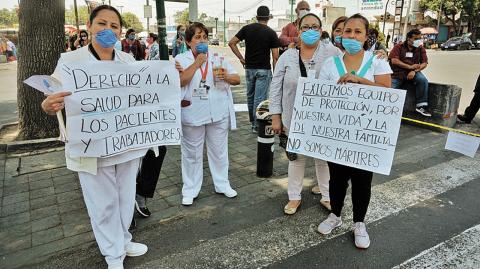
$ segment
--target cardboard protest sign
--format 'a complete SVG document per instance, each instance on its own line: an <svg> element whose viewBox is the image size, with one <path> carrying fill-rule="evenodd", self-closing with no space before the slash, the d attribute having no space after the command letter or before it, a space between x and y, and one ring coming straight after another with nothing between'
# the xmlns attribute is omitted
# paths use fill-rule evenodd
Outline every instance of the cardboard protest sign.
<svg viewBox="0 0 480 269"><path fill-rule="evenodd" d="M72 95L65 98L65 104L67 119L67 145L70 157L106 157L116 155L130 150L162 145L178 145L182 135L181 131L180 84L179 75L172 62L166 61L140 61L126 64L114 62L82 62L64 64L61 74L63 89L71 91Z"/></svg>
<svg viewBox="0 0 480 269"><path fill-rule="evenodd" d="M448 134L445 149L461 153L472 158L474 158L480 144L480 137L477 137L450 131Z"/></svg>
<svg viewBox="0 0 480 269"><path fill-rule="evenodd" d="M348 166L388 175L391 168L400 125L405 95L405 91L401 90L356 84L336 84L336 82L305 78L299 78L287 147L289 151Z"/></svg>

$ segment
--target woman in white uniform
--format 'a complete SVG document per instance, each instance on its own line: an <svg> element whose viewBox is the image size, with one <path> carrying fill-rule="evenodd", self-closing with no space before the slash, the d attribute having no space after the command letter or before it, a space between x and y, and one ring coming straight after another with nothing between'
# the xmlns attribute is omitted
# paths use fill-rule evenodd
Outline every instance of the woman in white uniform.
<svg viewBox="0 0 480 269"><path fill-rule="evenodd" d="M140 158L144 156L147 149L131 151L111 157L103 158L71 158L66 151L67 168L78 172L84 199L91 222L92 228L99 248L107 263L109 268L123 268L123 261L126 256L140 256L148 251L147 245L131 242L132 236L128 230L134 212L136 179ZM106 5L101 5L92 11L87 27L92 39L91 44L69 53L62 54L59 60L53 77L59 78L62 65L69 62L86 61L113 61L126 63L135 61L132 56L113 48L121 33L122 21L120 13L113 7ZM42 108L47 114L54 115L64 107L64 98L71 94L70 92L61 92L48 96L42 103Z"/></svg>
<svg viewBox="0 0 480 269"><path fill-rule="evenodd" d="M183 135L181 145L183 189L182 187L182 205L191 205L200 192L203 179L203 154L204 142L206 142L209 166L216 192L232 198L238 194L230 185L228 177L228 128L235 129L236 125L232 94L229 85L239 85L240 77L227 60L223 59L222 66L226 73L218 72L214 75L213 69L218 59L214 58L214 53L208 50L208 30L202 23L193 23L186 30L186 40L189 50L175 57L177 64L184 70L180 72L180 77L182 89L182 127Z"/></svg>
<svg viewBox="0 0 480 269"><path fill-rule="evenodd" d="M320 18L314 14L310 13L301 18L298 25L300 45L299 49L295 48L288 49L280 58L276 66L270 89L270 111L272 114L272 129L277 133L281 133L284 127L287 134L289 132L298 80L300 76L312 78L317 78L320 70L325 60L332 56L341 54L340 50L332 45L320 42L320 36L322 31ZM284 208L284 213L290 215L295 214L301 203L301 194L305 169L306 159L304 155L296 154L296 159L290 157L288 168L288 195L289 201ZM316 175L319 188L322 195L320 202L325 207L330 210L329 184L329 173L326 161L318 159L314 159L316 170Z"/></svg>
<svg viewBox="0 0 480 269"><path fill-rule="evenodd" d="M369 24L367 19L359 14L355 14L346 20L344 30L342 36L342 46L345 52L342 56L335 56L327 60L320 71L320 79L335 81L339 83L353 83L376 86L385 87L389 88L391 84L391 75L392 71L387 61L374 56L373 53L366 51L368 47L367 41ZM373 174L372 172L342 165L330 162L328 162L330 173L330 195L332 212L325 221L318 226L318 231L323 234L329 234L333 229L342 225L341 216L341 211L343 207L349 180L351 181L352 189L353 219L354 225L353 229L356 247L364 249L369 247L370 241L364 221L365 216L367 212L371 194L371 185Z"/></svg>

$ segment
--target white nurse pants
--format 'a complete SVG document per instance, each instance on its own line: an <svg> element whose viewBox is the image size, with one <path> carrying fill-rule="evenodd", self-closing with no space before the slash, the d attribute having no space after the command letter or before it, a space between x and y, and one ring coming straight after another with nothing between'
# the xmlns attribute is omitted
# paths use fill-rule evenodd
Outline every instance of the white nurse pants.
<svg viewBox="0 0 480 269"><path fill-rule="evenodd" d="M287 189L289 200L301 200L301 193L302 189L305 170L306 161L307 157L298 153L296 161L289 161L288 170L288 185ZM329 192L329 181L330 177L329 173L329 169L326 161L314 158L315 166L316 170L316 174L318 185L320 189L322 197L321 199L325 201L330 201Z"/></svg>
<svg viewBox="0 0 480 269"><path fill-rule="evenodd" d="M206 140L207 150L208 162L213 181L215 187L215 191L223 193L231 188L228 178L228 168L229 164L228 157L228 140L229 118L227 117L219 121L199 126L194 126L182 125L183 135L181 145L181 162L183 186L182 191L182 196L193 198L197 197L201 189L203 178L203 153L204 143Z"/></svg>
<svg viewBox="0 0 480 269"><path fill-rule="evenodd" d="M128 230L131 223L134 212L134 208L136 187L136 177L138 170L140 157L126 162L106 167L98 167L96 176L85 172L78 172L84 199L91 222L92 228L99 248L108 265L122 264L126 253L125 248L127 244L131 241L132 236Z"/></svg>

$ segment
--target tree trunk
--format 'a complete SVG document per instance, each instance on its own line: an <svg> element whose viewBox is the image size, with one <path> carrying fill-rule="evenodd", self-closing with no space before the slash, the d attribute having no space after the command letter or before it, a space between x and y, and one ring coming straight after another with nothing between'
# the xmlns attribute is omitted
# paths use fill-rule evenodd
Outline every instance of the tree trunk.
<svg viewBox="0 0 480 269"><path fill-rule="evenodd" d="M41 108L41 103L45 97L42 93L24 84L23 81L29 77L36 74L48 75L52 74L55 68L60 55L64 50L64 21L65 5L64 0L20 0L19 17L19 49L17 80L17 99L19 114L19 127L20 131L19 136L20 139L35 139L59 136L58 127L56 117L49 116L44 113Z"/></svg>

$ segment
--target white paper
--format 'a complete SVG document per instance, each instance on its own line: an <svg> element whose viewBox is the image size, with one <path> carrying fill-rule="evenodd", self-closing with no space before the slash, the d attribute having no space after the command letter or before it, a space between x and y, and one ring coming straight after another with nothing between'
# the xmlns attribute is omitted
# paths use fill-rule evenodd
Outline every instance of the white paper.
<svg viewBox="0 0 480 269"><path fill-rule="evenodd" d="M67 146L71 157L106 157L116 155L131 150L163 145L179 145L182 134L181 127L181 119L180 96L181 92L179 75L172 62L166 61L139 61L134 63L124 64L113 62L84 62L66 63L66 68L62 68L62 84L65 90L71 91L72 95L65 98L65 104L67 119Z"/></svg>
<svg viewBox="0 0 480 269"><path fill-rule="evenodd" d="M340 85L335 82L308 78L300 78L298 84L290 128L287 150L293 152L344 165L387 175L390 173L399 131L405 95L405 91L395 89L355 84L348 84Z"/></svg>
<svg viewBox="0 0 480 269"><path fill-rule="evenodd" d="M450 131L448 134L447 141L445 147L445 149L457 152L473 158L474 158L480 144L480 138L478 137L467 135L460 133Z"/></svg>
<svg viewBox="0 0 480 269"><path fill-rule="evenodd" d="M48 75L34 75L24 80L24 83L34 88L39 91L43 92L44 94L49 95L62 90L61 83L56 79Z"/></svg>

